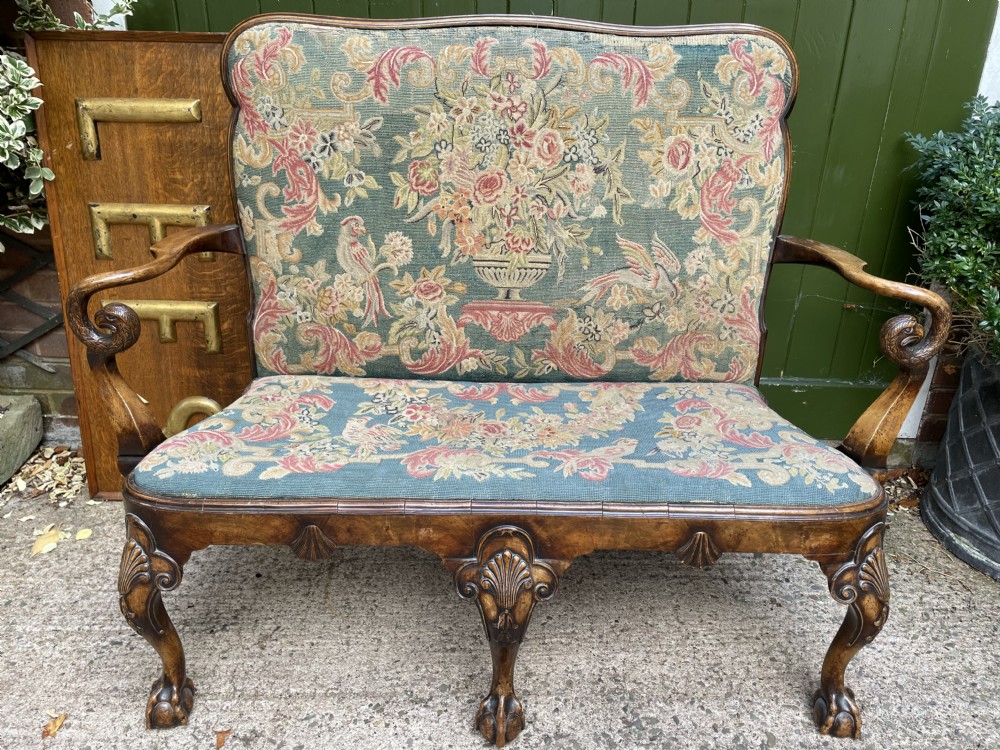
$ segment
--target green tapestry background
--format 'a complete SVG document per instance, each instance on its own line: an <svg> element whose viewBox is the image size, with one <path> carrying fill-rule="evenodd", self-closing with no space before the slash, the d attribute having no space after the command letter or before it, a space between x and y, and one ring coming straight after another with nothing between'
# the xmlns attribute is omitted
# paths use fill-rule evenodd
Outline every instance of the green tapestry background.
<svg viewBox="0 0 1000 750"><path fill-rule="evenodd" d="M782 231L839 245L870 261L872 271L902 280L914 267L907 229L915 224L912 175L903 171L915 157L902 138L905 131L927 132L958 127L963 115L963 103L976 94L998 0L834 0L819 2L812 0L542 0L201 0L143 0L129 26L138 29L228 31L236 22L259 12L294 11L364 17L404 17L475 13L538 13L622 23L659 24L745 21L773 28L790 41L800 65L800 89L789 123L794 147L791 193ZM878 350L878 329L895 310L884 300L850 286L820 268L777 267L772 276L767 303L768 346L765 354L762 389L777 411L819 437L840 437L894 372Z"/></svg>

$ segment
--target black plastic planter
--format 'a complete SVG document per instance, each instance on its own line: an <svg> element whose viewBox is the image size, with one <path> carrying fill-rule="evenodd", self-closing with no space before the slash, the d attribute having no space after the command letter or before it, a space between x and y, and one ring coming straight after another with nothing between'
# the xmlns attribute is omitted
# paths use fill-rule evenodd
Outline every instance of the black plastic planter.
<svg viewBox="0 0 1000 750"><path fill-rule="evenodd" d="M951 407L946 431L932 476L921 504L921 512L926 525L948 550L969 564L995 578L1000 579L1000 365L991 361L985 362L970 353L964 362L959 388Z"/></svg>

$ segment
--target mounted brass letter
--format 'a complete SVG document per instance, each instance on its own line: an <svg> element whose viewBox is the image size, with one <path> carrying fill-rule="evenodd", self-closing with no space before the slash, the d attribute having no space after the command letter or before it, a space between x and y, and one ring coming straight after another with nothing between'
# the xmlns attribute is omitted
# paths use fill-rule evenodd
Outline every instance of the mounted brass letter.
<svg viewBox="0 0 1000 750"><path fill-rule="evenodd" d="M181 123L201 122L201 101L196 99L125 98L76 99L77 120L82 150L82 155L85 160L100 160L100 145L96 125L97 121L111 122L150 123L176 122Z"/></svg>
<svg viewBox="0 0 1000 750"><path fill-rule="evenodd" d="M89 206L96 259L112 259L112 249L110 224L144 224L149 226L150 243L154 244L165 237L166 226L177 226L186 227L205 226L210 223L211 213L209 205L115 203L91 203ZM214 253L198 253L201 260L214 260Z"/></svg>
<svg viewBox="0 0 1000 750"><path fill-rule="evenodd" d="M101 305L105 306L112 302L123 304L133 309L140 319L158 321L160 343L176 343L176 321L202 322L204 330L206 352L211 353L221 353L221 343L220 320L217 302L186 300L101 300Z"/></svg>
<svg viewBox="0 0 1000 750"><path fill-rule="evenodd" d="M221 405L213 399L203 396L192 396L183 399L173 406L162 431L166 437L170 437L185 429L190 418L196 414L202 414L210 416L221 411Z"/></svg>

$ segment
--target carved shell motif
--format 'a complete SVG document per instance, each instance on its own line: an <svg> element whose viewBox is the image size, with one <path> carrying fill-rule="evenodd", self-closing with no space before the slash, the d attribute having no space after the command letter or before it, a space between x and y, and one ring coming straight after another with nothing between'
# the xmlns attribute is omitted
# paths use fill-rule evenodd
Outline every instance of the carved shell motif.
<svg viewBox="0 0 1000 750"><path fill-rule="evenodd" d="M493 593L501 610L508 610L513 609L522 590L530 589L533 584L529 565L525 559L509 550L503 550L490 559L484 568L482 575L482 588Z"/></svg>
<svg viewBox="0 0 1000 750"><path fill-rule="evenodd" d="M715 564L722 554L711 538L705 531L698 531L681 547L676 552L681 561L690 566L701 568L706 568Z"/></svg>
<svg viewBox="0 0 1000 750"><path fill-rule="evenodd" d="M889 600L888 577L888 571L882 547L878 547L866 556L859 569L859 584L862 591L870 591L879 599L885 601Z"/></svg>
<svg viewBox="0 0 1000 750"><path fill-rule="evenodd" d="M870 643L888 619L889 611L889 599L888 572L884 554L880 546L867 555L859 569L858 578L861 591L872 593L880 603L879 613L871 625L875 629L865 635L865 641Z"/></svg>
<svg viewBox="0 0 1000 750"><path fill-rule="evenodd" d="M335 549L335 543L327 537L317 525L308 525L300 532L290 544L295 555L300 558L314 561L329 558Z"/></svg>
<svg viewBox="0 0 1000 750"><path fill-rule="evenodd" d="M129 539L123 551L118 580L119 603L122 614L132 629L141 634L141 631L136 621L137 615L128 605L128 596L137 583L149 583L151 568L149 558L144 549L133 539Z"/></svg>
<svg viewBox="0 0 1000 750"><path fill-rule="evenodd" d="M118 590L120 595L124 597L129 593L137 582L145 583L149 582L150 565L148 556L141 546L133 539L129 539L124 547L118 581Z"/></svg>

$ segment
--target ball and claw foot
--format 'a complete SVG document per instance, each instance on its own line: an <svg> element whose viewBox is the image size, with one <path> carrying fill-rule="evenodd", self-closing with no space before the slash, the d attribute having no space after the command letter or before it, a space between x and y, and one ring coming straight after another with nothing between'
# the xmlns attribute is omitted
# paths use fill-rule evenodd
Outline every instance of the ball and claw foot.
<svg viewBox="0 0 1000 750"><path fill-rule="evenodd" d="M861 721L860 712L855 702L853 693L850 689L845 687L843 692L834 692L828 695L821 690L816 692L814 699L814 715L818 729L821 733L837 737L859 739L861 732Z"/></svg>
<svg viewBox="0 0 1000 750"><path fill-rule="evenodd" d="M146 714L146 723L147 729L165 729L187 724L194 702L194 687L192 682L189 678L185 678L183 688L179 690L162 675L153 684L147 705Z"/></svg>
<svg viewBox="0 0 1000 750"><path fill-rule="evenodd" d="M514 694L500 694L492 693L482 701L475 720L475 728L487 741L499 748L503 748L506 743L514 739L525 728L525 719L522 705Z"/></svg>

